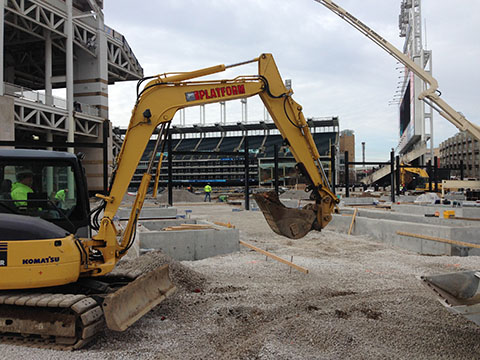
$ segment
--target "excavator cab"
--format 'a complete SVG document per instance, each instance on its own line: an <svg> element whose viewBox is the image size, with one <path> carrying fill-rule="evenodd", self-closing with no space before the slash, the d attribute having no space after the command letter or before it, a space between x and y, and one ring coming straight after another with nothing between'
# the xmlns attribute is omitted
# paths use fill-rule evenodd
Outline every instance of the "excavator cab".
<svg viewBox="0 0 480 360"><path fill-rule="evenodd" d="M21 149L7 150L1 149L0 154L0 214L14 214L39 218L54 224L73 234L80 236L88 236L88 224L89 202L85 176L80 161L77 156L68 153L39 150L25 150Z"/></svg>

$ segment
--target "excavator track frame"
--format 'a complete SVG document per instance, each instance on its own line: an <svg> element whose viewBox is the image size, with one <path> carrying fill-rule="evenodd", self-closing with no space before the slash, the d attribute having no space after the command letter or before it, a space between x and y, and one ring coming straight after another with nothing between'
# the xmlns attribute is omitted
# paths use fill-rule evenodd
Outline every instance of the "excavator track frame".
<svg viewBox="0 0 480 360"><path fill-rule="evenodd" d="M103 331L105 323L101 306L94 298L85 295L63 294L35 292L28 294L16 291L5 291L0 293L0 338L2 343L8 343L61 350L72 350L82 348L95 338L96 334Z"/></svg>
<svg viewBox="0 0 480 360"><path fill-rule="evenodd" d="M122 331L176 291L176 286L170 281L168 265L164 265L144 274L134 270L129 271L117 270L104 277L105 283L126 283L110 292L103 293L93 290L94 294L86 294L60 293L52 292L52 288L15 291L0 291L0 343L5 343L42 348L47 348L61 350L74 350L82 348L95 339L97 334L103 331L107 327L115 331ZM68 287L81 287L92 279L85 278ZM96 278L95 284L102 286L101 278Z"/></svg>

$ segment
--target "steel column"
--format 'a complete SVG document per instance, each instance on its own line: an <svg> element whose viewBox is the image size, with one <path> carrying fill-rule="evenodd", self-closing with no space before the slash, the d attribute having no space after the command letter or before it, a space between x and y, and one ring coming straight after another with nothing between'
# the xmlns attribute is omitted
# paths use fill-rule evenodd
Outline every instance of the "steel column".
<svg viewBox="0 0 480 360"><path fill-rule="evenodd" d="M335 145L331 145L331 149L330 154L331 154L330 163L331 183L331 189L334 194L337 192L335 192L336 176L336 169L335 165L336 155L336 149Z"/></svg>
<svg viewBox="0 0 480 360"><path fill-rule="evenodd" d="M399 196L401 192L400 175L400 170L401 172L400 165L400 158L398 155L395 157L396 167L396 173L395 171L396 179L396 195Z"/></svg>
<svg viewBox="0 0 480 360"><path fill-rule="evenodd" d="M349 195L349 155L348 151L345 151L344 156L345 177L345 195L348 199Z"/></svg>
<svg viewBox="0 0 480 360"><path fill-rule="evenodd" d="M392 203L395 202L395 165L394 167L395 161L395 157L393 149L390 154L390 163L391 171L390 175L391 189L391 199Z"/></svg>
<svg viewBox="0 0 480 360"><path fill-rule="evenodd" d="M278 146L276 143L274 146L274 172L273 176L274 180L274 186L276 194L279 195L279 186L278 167L279 166L278 159Z"/></svg>

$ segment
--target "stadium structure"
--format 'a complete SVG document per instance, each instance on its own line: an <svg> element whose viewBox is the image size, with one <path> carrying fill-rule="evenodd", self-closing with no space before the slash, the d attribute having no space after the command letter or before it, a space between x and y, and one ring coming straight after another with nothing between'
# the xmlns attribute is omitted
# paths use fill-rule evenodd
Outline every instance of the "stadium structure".
<svg viewBox="0 0 480 360"><path fill-rule="evenodd" d="M122 81L142 79L143 69L123 35L104 23L103 0L53 0L31 1L9 0L0 7L4 22L0 25L5 35L2 45L3 54L0 58L0 109L0 140L3 146L61 150L65 152L67 143L71 151L85 153L84 163L90 193L106 192L115 155L121 147L123 130L113 130L109 120L108 85ZM294 168L295 162L273 122L266 117L263 121L247 120L247 101L242 99L242 117L229 119L237 122L230 124L226 122L225 105L217 123L206 124L204 115L199 124L186 126L185 120L170 128L172 140L172 181L174 185L212 183L223 185L243 185L245 181L245 142L248 142L249 164L249 182L253 184L270 184L273 176L273 163L275 144L279 155L279 173L281 184L294 184L299 181ZM320 153L325 159L325 168L328 173L330 148L333 144L338 149L339 118L309 118L310 129ZM165 185L168 178L167 160L163 162L159 184ZM145 157L154 150L155 135L145 151ZM174 154L180 151L200 152L194 155ZM131 188L138 186L139 176L135 175ZM145 170L146 164L142 161L136 174ZM57 96L59 91L66 94L65 98ZM221 152L234 153L226 156Z"/></svg>
<svg viewBox="0 0 480 360"><path fill-rule="evenodd" d="M248 142L249 164L249 184L256 185L271 186L274 176L274 166L275 148L278 152L279 166L279 180L281 185L294 185L302 181L295 170L295 161L293 157L275 125L272 121L254 121L247 123L239 122L235 123L195 124L191 126L172 126L170 130L172 155L172 182L174 186L202 186L208 182L217 186L239 186L245 184L245 142ZM337 117L307 118L310 130L321 157L324 168L330 178L330 152L333 145L338 150L339 134L339 121ZM131 183L131 190L136 189L140 183L142 175L147 167L147 163L154 150L156 139L152 138L147 147ZM168 179L168 169L167 162L169 153L165 151L159 178L159 186L166 186ZM114 132L121 136L125 135L126 129L115 128ZM159 151L156 155L157 161L161 155ZM221 154L226 152L232 153L227 156ZM186 156L180 152L190 152Z"/></svg>

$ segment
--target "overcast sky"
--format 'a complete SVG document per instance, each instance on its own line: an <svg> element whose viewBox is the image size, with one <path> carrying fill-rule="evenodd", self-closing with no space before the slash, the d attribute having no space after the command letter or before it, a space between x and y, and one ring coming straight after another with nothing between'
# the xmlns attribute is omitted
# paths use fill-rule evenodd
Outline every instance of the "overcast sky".
<svg viewBox="0 0 480 360"><path fill-rule="evenodd" d="M168 72L193 70L218 64L230 64L253 58L264 52L273 53L283 79L292 79L295 100L302 105L306 117L339 116L340 129L354 129L356 138L356 158L361 161L361 142L365 140L367 160L388 160L390 148L396 148L399 140L398 106L389 105L396 90L400 75L396 61L372 42L325 7L312 0L153 0L146 1L106 0L104 6L105 23L124 35L144 69L145 76ZM442 98L476 124L480 124L480 21L480 0L445 1L422 0L422 13L426 26L427 48L433 51L433 75L438 80ZM401 0L336 0L337 3L402 50L405 39L399 37L398 20ZM127 126L135 98L135 82L124 82L109 86L109 116L115 126ZM434 114L434 145L457 133L456 128L438 114ZM258 121L265 117L260 99L252 98L248 100L248 121ZM241 121L241 105L239 101L227 102L227 122ZM217 78L231 78L237 75L253 75L257 73L256 66L250 65L220 74ZM206 121L211 124L220 120L220 104L206 105ZM187 124L199 123L199 107L186 110ZM178 116L173 121L179 123Z"/></svg>

